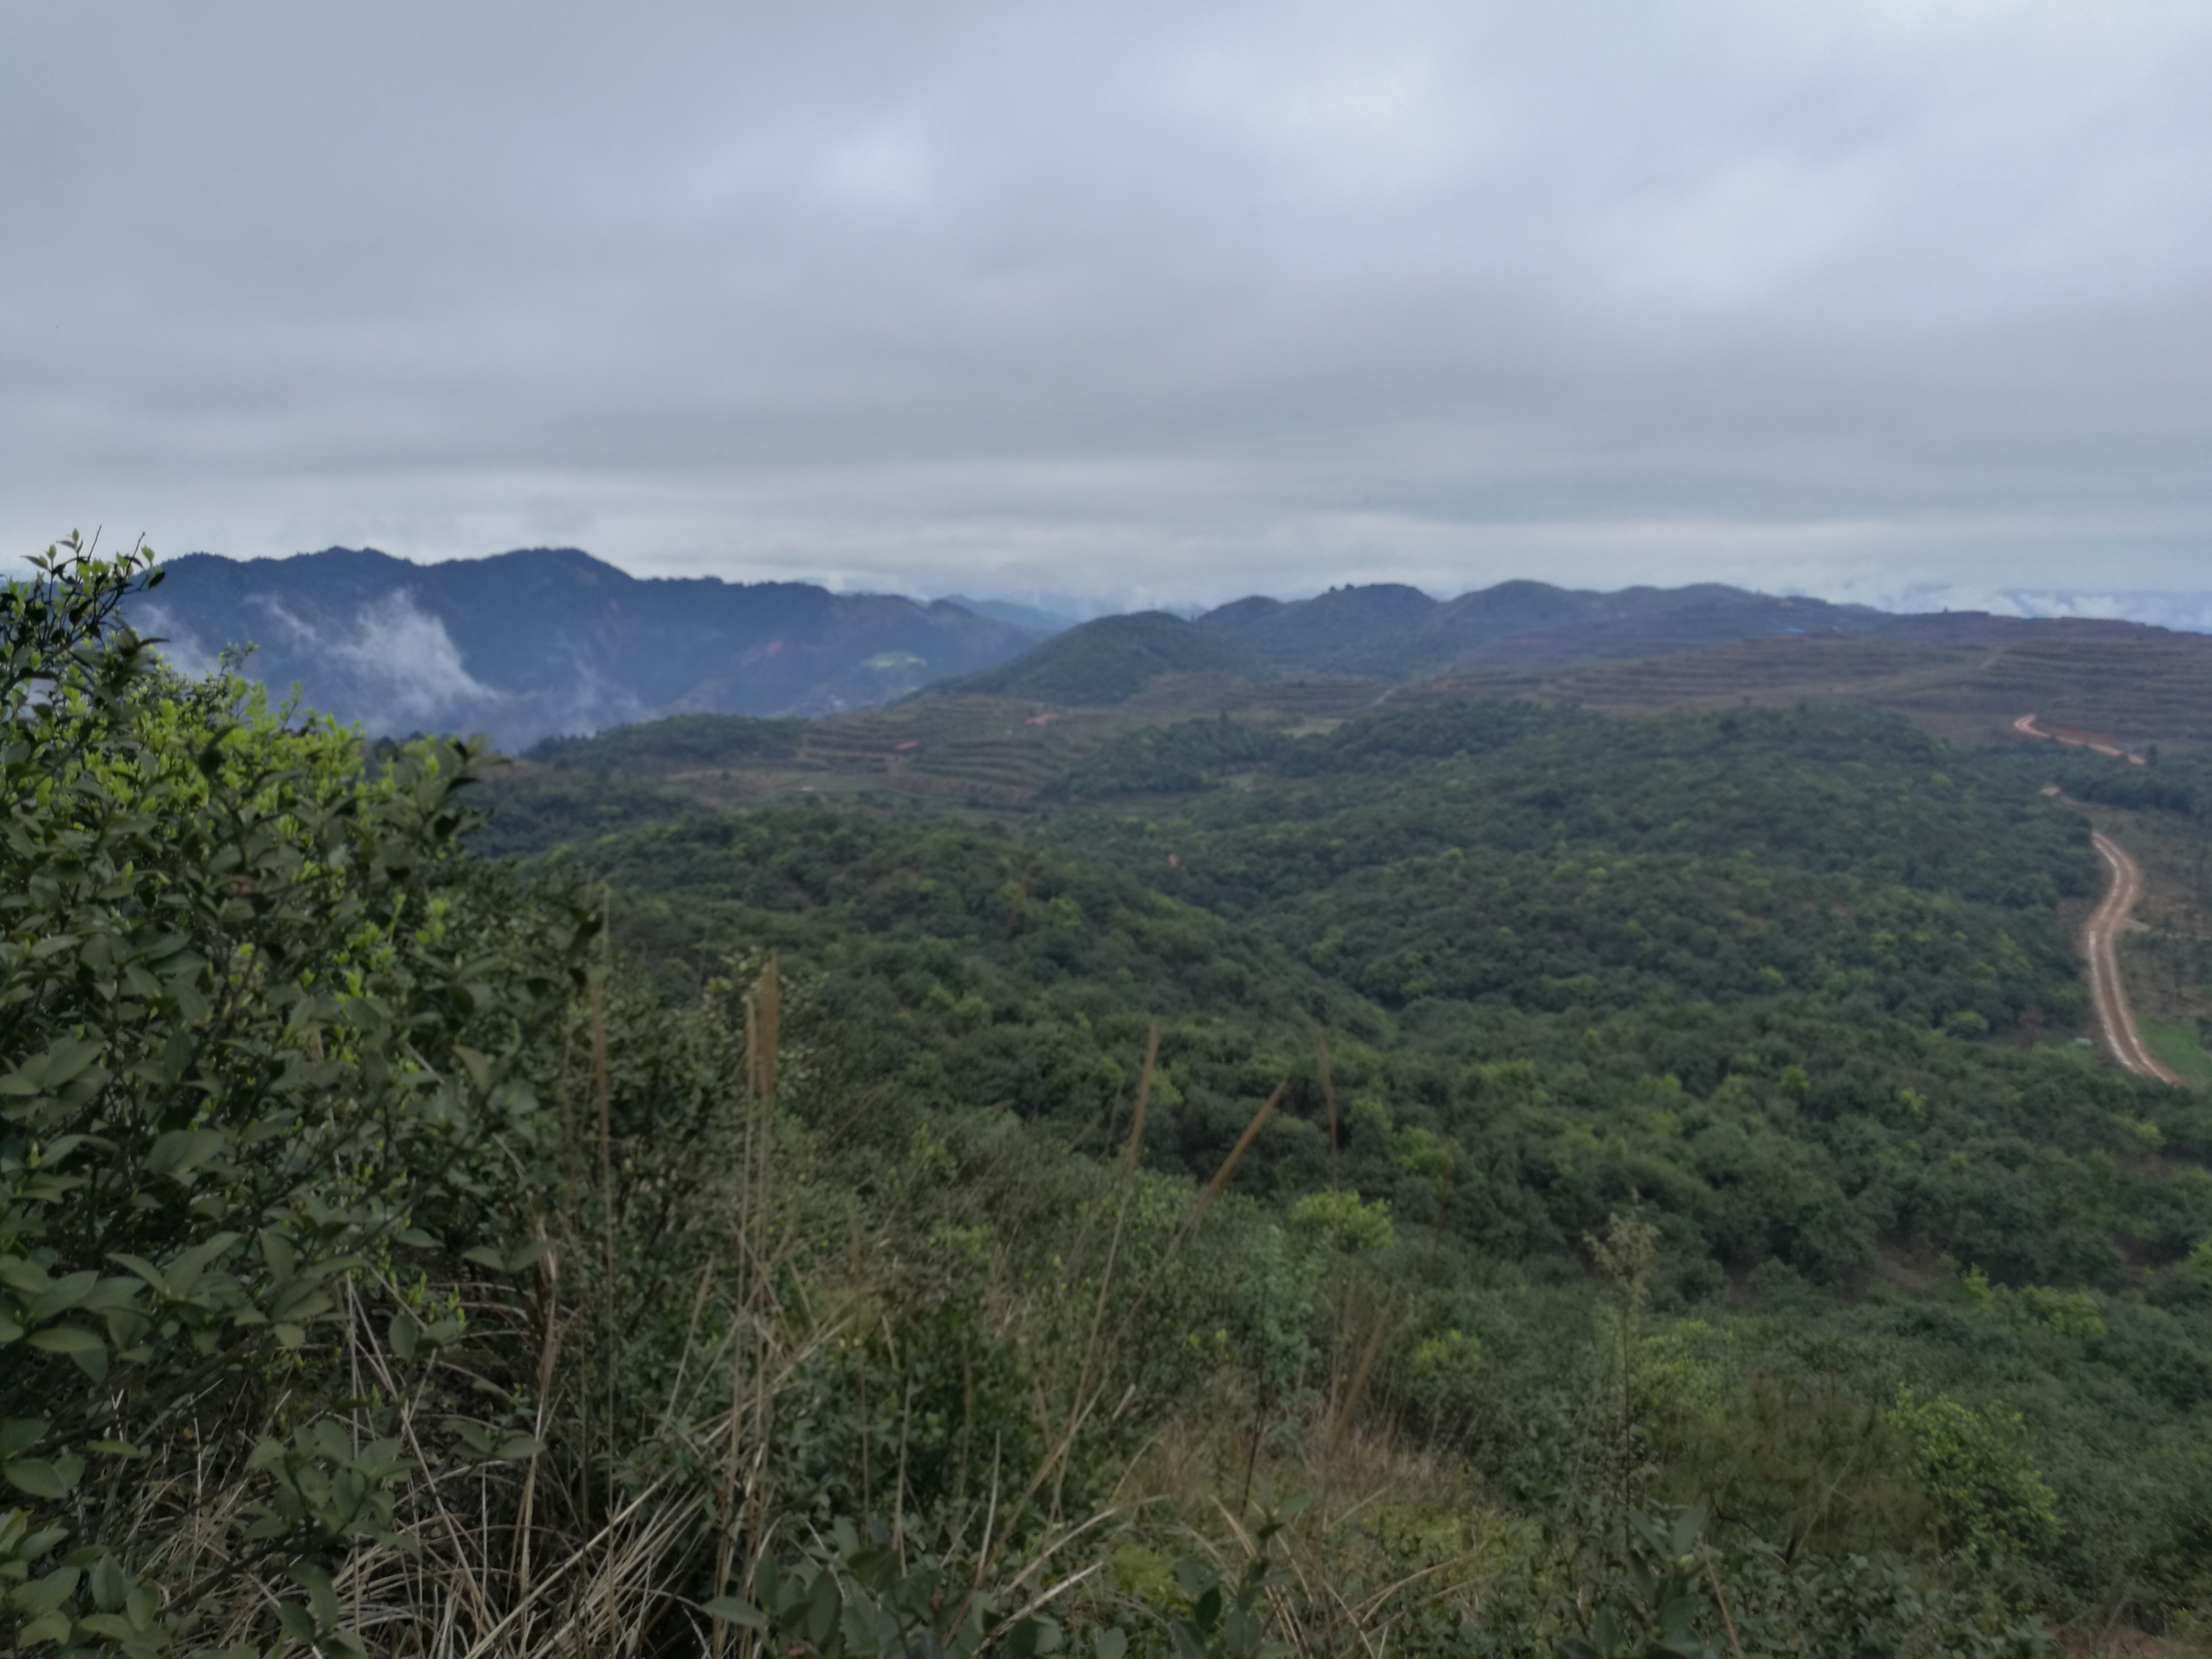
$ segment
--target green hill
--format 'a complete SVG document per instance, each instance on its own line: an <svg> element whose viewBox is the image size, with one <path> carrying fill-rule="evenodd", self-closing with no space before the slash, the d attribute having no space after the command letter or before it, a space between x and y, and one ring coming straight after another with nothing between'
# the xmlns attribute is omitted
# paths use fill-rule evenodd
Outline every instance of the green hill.
<svg viewBox="0 0 2212 1659"><path fill-rule="evenodd" d="M1908 620L1815 600L1783 599L1709 583L1676 589L1633 588L1614 592L1576 591L1517 579L1439 603L1411 586L1391 584L1341 586L1300 601L1243 599L1200 617L1196 626L1253 651L1281 668L1403 678L1455 667L1462 671L1662 655L1748 637L1814 630L1859 633L1900 626Z"/></svg>
<svg viewBox="0 0 2212 1659"><path fill-rule="evenodd" d="M12 798L0 993L0 1648L78 1654L529 1652L813 1655L1078 1656L1889 1655L1972 1659L2100 1650L2200 1654L2212 1597L2212 1105L2103 1062L2087 1038L2073 929L2102 879L2085 817L2026 744L1977 753L1868 710L1729 708L1632 720L1527 701L1373 707L1326 720L1246 719L1239 698L1370 696L1372 683L1238 684L1170 618L1127 618L1014 681L1125 701L1039 716L1024 698L940 696L805 730L670 720L510 769L536 793L507 861L462 845L481 755L463 744L363 745L334 724L278 718L236 680L180 680L109 624L137 565L97 566L71 548L0 592ZM2059 779L2167 818L2161 903L2179 894L2205 769L2067 753ZM2203 907L2166 914L2130 963L2202 987ZM813 799L727 811L779 770ZM1208 720L1145 724L1155 706L1218 693ZM981 817L982 788L1035 793L1025 816Z"/></svg>
<svg viewBox="0 0 2212 1659"><path fill-rule="evenodd" d="M760 719L740 715L692 714L613 727L590 736L566 736L544 738L526 751L527 758L547 764L591 772L629 772L648 775L789 759L795 756L810 723L796 718Z"/></svg>
<svg viewBox="0 0 2212 1659"><path fill-rule="evenodd" d="M2196 1560L2212 1463L2194 1453L2212 1410L2212 1119L2198 1095L2125 1078L2076 1041L2082 1000L2066 921L2095 886L2084 825L2008 756L1965 753L1893 718L1848 709L1738 710L1638 720L1511 702L1385 710L1302 738L1218 719L1128 730L1077 758L1029 836L811 810L642 824L556 853L536 870L612 888L617 938L680 988L741 953L774 950L805 1002L790 1022L838 1126L878 1164L971 1116L1027 1124L1045 1146L1133 1149L1137 1166L1196 1188L1226 1164L1228 1304L1217 1317L1224 1416L1186 1396L1181 1423L1267 1416L1260 1477L1291 1490L1326 1454L1340 1380L1374 1346L1374 1418L1463 1468L1498 1515L1565 1516L1589 1460L1621 1450L1586 1438L1590 1397L1616 1403L1619 1318L1645 1321L1632 1352L1639 1490L1705 1510L1722 1540L1780 1539L1851 1619L1876 1618L1849 1561L1875 1550L1929 1597L1980 1589L2061 1620L2124 1577L2136 1617L2175 1617L2212 1589ZM1300 1224L1370 1242L1318 1293L1279 1279ZM1951 1433L1970 1440L2008 1519L1983 1522L1929 1460ZM1651 1230L1627 1315L1606 1283L1620 1217ZM1743 1575L1727 1592L1787 1616ZM1282 1083L1273 1116L1250 1131L1251 1106ZM995 1249L1029 1249L1012 1222L992 1224ZM1139 1074L1150 1111L1130 1139Z"/></svg>
<svg viewBox="0 0 2212 1659"><path fill-rule="evenodd" d="M1273 677L1272 666L1251 650L1164 612L1151 611L1100 619L1079 626L1023 656L994 668L937 684L932 691L1033 697L1044 702L1081 706L1119 703L1134 696L1152 680L1167 674L1224 674L1257 681Z"/></svg>
<svg viewBox="0 0 2212 1659"><path fill-rule="evenodd" d="M1451 653L1417 636L1438 610L1437 603L1415 588L1394 583L1337 587L1309 599L1269 606L1244 599L1198 618L1197 627L1243 647L1285 669L1399 677L1418 666L1440 666Z"/></svg>

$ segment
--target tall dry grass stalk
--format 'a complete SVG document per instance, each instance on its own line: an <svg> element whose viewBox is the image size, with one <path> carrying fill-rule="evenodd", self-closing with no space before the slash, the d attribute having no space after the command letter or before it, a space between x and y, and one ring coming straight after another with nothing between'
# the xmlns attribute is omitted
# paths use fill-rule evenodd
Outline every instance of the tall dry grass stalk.
<svg viewBox="0 0 2212 1659"><path fill-rule="evenodd" d="M355 1550L335 1583L370 1651L414 1659L575 1659L645 1653L750 1654L753 1634L700 1614L686 1592L749 1594L760 1554L775 1546L780 1512L768 1465L777 1402L800 1367L846 1328L838 1307L794 1314L778 1292L797 1238L778 1156L776 1103L783 997L773 957L742 995L743 1036L726 1073L732 1132L726 1243L690 1286L684 1340L658 1419L643 1425L648 1446L620 1445L615 1361L627 1336L622 1205L616 1181L626 1161L615 1133L607 1010L599 981L588 984L579 1016L586 1048L592 1146L581 1167L592 1172L550 1218L569 1237L540 1225L532 1264L515 1279L463 1286L474 1343L437 1356L425 1376L398 1362L358 1294L343 1311L360 1395L395 1402L396 1433L421 1469L399 1507L399 1540ZM524 1353L533 1392L530 1452L517 1461L459 1467L435 1440L473 1350ZM285 1585L255 1582L242 1591L229 1626L241 1632ZM601 1283L564 1286L563 1261L581 1244ZM719 1404L700 1410L703 1385L719 1374ZM198 1535L219 1540L223 1518L210 1516Z"/></svg>
<svg viewBox="0 0 2212 1659"><path fill-rule="evenodd" d="M770 1448L799 1374L830 1344L881 1322L889 1238L849 1234L842 1283L813 1284L797 1256L801 1237L778 1101L784 989L773 957L739 994L721 1101L730 1178L708 1188L728 1211L720 1247L687 1282L667 1316L684 1334L664 1388L641 1421L639 1401L616 1392L637 1273L623 1182L635 1159L619 1137L610 1012L601 980L587 981L572 1022L586 1110L571 1109L569 1048L559 1065L562 1186L507 1267L453 1287L466 1334L429 1354L402 1358L380 1310L408 1305L408 1287L371 1279L351 1286L337 1315L356 1400L369 1401L419 1472L400 1492L392 1540L356 1543L339 1555L331 1585L370 1652L401 1659L586 1659L642 1655L758 1659L762 1637L699 1608L718 1595L755 1600L760 1561L819 1542L776 1488ZM1092 1430L1120 1421L1136 1399L1117 1362L1150 1300L1279 1106L1283 1085L1259 1107L1209 1182L1192 1197L1141 1273L1127 1267L1129 1227L1160 1039L1150 1031L1103 1253L1079 1257L1084 1317L1070 1385L1057 1392L1031 1468L994 1466L988 1486L932 1547L965 1563L968 1602L987 1595L1000 1631L1092 1584L1115 1534L1133 1519L1126 1471L1106 1500L1069 1512L1065 1486L1073 1455ZM232 1581L204 1639L245 1639L296 1586L225 1559L248 1483L210 1478L204 1488L149 1494L171 1583L228 1572ZM527 1415L485 1430L524 1433L505 1456L469 1462L454 1456L457 1401L526 1388ZM904 1551L904 1432L890 1504L894 1540ZM1349 1446L1362 1374L1352 1382L1334 1439ZM1009 1328L1025 1316L1018 1299L1005 1312Z"/></svg>
<svg viewBox="0 0 2212 1659"><path fill-rule="evenodd" d="M1224 1468L1243 1461L1243 1412L1233 1404L1179 1417L1153 1441L1131 1479L1154 1494L1159 1509L1181 1519L1145 1540L1157 1555L1189 1554L1206 1561L1224 1583L1237 1578L1255 1558L1266 1559L1276 1580L1268 1592L1268 1638L1304 1659L1406 1651L1410 1617L1424 1612L1449 1624L1477 1615L1516 1541L1516 1522L1492 1509L1462 1462L1407 1443L1387 1420L1358 1420L1331 1441L1326 1402L1318 1399L1297 1432L1272 1438L1257 1462L1254 1503L1240 1507L1222 1483Z"/></svg>
<svg viewBox="0 0 2212 1659"><path fill-rule="evenodd" d="M1252 1118L1215 1174L1195 1201L1182 1230L1186 1235L1225 1189L1238 1164L1274 1113L1287 1090L1287 1080L1279 1083Z"/></svg>
<svg viewBox="0 0 2212 1659"><path fill-rule="evenodd" d="M1199 1220L1227 1185L1240 1162L1279 1104L1288 1083L1279 1084L1255 1115L1208 1186L1196 1196L1146 1276L1115 1306L1115 1274L1137 1182L1136 1162L1158 1053L1158 1030L1152 1026L1136 1095L1130 1134L1121 1164L1114 1224L1091 1295L1091 1316L1071 1386L1058 1419L1044 1423L1046 1452L1000 1520L995 1482L981 1549L977 1552L970 1600L982 1590L1039 1501L1045 1498L1042 1539L1034 1546L1031 1563L1010 1587L1018 1589L1075 1542L1127 1519L1127 1503L1117 1499L1088 1516L1069 1517L1064 1509L1065 1482L1072 1456L1086 1432L1131 1407L1135 1397L1133 1384L1109 1407L1106 1398L1113 1380L1114 1363L1159 1284L1184 1249ZM1048 1594L1062 1595L1088 1577L1087 1570L1064 1576Z"/></svg>

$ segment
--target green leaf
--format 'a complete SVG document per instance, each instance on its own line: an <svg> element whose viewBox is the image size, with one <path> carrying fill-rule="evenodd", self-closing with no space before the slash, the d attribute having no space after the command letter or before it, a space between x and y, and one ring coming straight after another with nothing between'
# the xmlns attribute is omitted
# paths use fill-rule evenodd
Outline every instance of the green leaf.
<svg viewBox="0 0 2212 1659"><path fill-rule="evenodd" d="M837 1625L842 1607L840 1587L833 1573L824 1571L819 1574L809 1595L801 1628L807 1638L818 1647L827 1642Z"/></svg>
<svg viewBox="0 0 2212 1659"><path fill-rule="evenodd" d="M44 1294L52 1282L48 1274L35 1264L19 1255L0 1254L0 1284L22 1295L33 1297Z"/></svg>
<svg viewBox="0 0 2212 1659"><path fill-rule="evenodd" d="M144 1162L151 1173L182 1179L223 1150L228 1140L221 1132L207 1128L171 1130L157 1137Z"/></svg>
<svg viewBox="0 0 2212 1659"><path fill-rule="evenodd" d="M1219 1622L1224 1600L1221 1587L1217 1584L1207 1589L1193 1605L1191 1614L1192 1620L1200 1630L1211 1630Z"/></svg>
<svg viewBox="0 0 2212 1659"><path fill-rule="evenodd" d="M17 1490L39 1499L57 1499L65 1496L74 1485L74 1478L64 1479L65 1469L54 1462L37 1459L19 1458L0 1464L0 1476Z"/></svg>
<svg viewBox="0 0 2212 1659"><path fill-rule="evenodd" d="M479 1092L488 1091L490 1086L490 1063L485 1055L472 1048L458 1043L453 1046L453 1054L465 1069L472 1083Z"/></svg>
<svg viewBox="0 0 2212 1659"><path fill-rule="evenodd" d="M7 1077L0 1079L0 1096L29 1096L52 1091L84 1073L101 1054L105 1045L96 1041L64 1040L53 1044L43 1054L34 1057Z"/></svg>
<svg viewBox="0 0 2212 1659"><path fill-rule="evenodd" d="M844 1601L839 1620L839 1631L846 1652L861 1654L875 1644L877 1610L873 1601L864 1594L854 1593ZM1014 1653L1009 1659L1033 1659L1030 1654Z"/></svg>
<svg viewBox="0 0 2212 1659"><path fill-rule="evenodd" d="M29 1620L19 1627L15 1634L15 1642L18 1648L27 1649L47 1642L59 1642L66 1639L71 1626L71 1621L66 1612L54 1611Z"/></svg>
<svg viewBox="0 0 2212 1659"><path fill-rule="evenodd" d="M91 1567L87 1577L87 1586L95 1605L102 1613L113 1613L121 1608L130 1587L129 1581L112 1555L103 1554Z"/></svg>
<svg viewBox="0 0 2212 1659"><path fill-rule="evenodd" d="M750 1602L736 1596L720 1596L701 1604L701 1610L710 1617L747 1629L765 1632L769 1627L769 1622L764 1613Z"/></svg>
<svg viewBox="0 0 2212 1659"><path fill-rule="evenodd" d="M137 1275L159 1296L167 1297L170 1293L167 1279L159 1268L140 1257L125 1253L112 1253L109 1259Z"/></svg>
<svg viewBox="0 0 2212 1659"><path fill-rule="evenodd" d="M307 1591L318 1629L327 1630L336 1626L339 1615L338 1603L328 1573L318 1565L301 1561L289 1570L289 1577Z"/></svg>
<svg viewBox="0 0 2212 1659"><path fill-rule="evenodd" d="M94 1333L76 1326L54 1326L33 1332L26 1341L30 1347L50 1352L73 1354L91 1351L105 1352L104 1340Z"/></svg>
<svg viewBox="0 0 2212 1659"><path fill-rule="evenodd" d="M33 1299L25 1312L28 1322L36 1324L76 1306L92 1292L98 1281L97 1273L83 1270L52 1282L46 1291Z"/></svg>
<svg viewBox="0 0 2212 1659"><path fill-rule="evenodd" d="M42 1616L63 1607L74 1591L82 1577L80 1571L74 1566L63 1566L15 1591L15 1601L16 1610ZM23 1639L19 1632L18 1643Z"/></svg>

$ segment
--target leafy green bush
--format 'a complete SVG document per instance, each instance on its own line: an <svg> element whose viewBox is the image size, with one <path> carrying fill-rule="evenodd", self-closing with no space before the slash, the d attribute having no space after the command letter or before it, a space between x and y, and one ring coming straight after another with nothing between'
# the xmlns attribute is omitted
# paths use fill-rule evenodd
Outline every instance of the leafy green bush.
<svg viewBox="0 0 2212 1659"><path fill-rule="evenodd" d="M348 1332L371 1304L404 1302L404 1255L467 1208L471 1149L535 1105L511 1073L520 1043L568 986L563 967L588 927L554 906L486 911L483 894L449 879L470 754L417 745L369 776L349 734L322 722L290 729L234 681L178 682L114 617L118 599L149 574L143 557L100 561L72 541L0 594L0 787L6 801L0 924L0 1475L30 1506L0 1518L11 1553L16 1641L153 1652L177 1640L239 1642L274 1618L294 1638L333 1642L329 1567L363 1542L394 1542L394 1488L447 1447L382 1438L349 1403ZM305 1597L246 1610L286 1574Z"/></svg>

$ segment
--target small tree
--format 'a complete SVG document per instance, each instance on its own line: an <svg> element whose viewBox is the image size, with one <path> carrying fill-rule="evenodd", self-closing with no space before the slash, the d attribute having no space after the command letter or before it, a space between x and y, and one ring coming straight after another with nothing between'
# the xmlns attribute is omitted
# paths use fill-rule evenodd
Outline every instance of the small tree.
<svg viewBox="0 0 2212 1659"><path fill-rule="evenodd" d="M582 935L545 909L469 926L472 896L447 877L474 752L416 744L371 775L351 734L324 720L290 728L237 679L180 680L119 617L124 598L161 580L148 553L103 561L73 538L0 592L0 1476L18 1506L0 1512L0 1624L17 1645L152 1655L179 1643L282 1636L346 1650L329 1569L362 1541L390 1538L395 1491L425 1451L383 1435L338 1320L400 1279L395 1264L439 1210L491 1118L525 1119L531 1102L507 1080L515 1049L567 989L558 969ZM393 1316L428 1332L447 1314L400 1309Z"/></svg>

